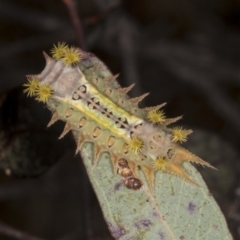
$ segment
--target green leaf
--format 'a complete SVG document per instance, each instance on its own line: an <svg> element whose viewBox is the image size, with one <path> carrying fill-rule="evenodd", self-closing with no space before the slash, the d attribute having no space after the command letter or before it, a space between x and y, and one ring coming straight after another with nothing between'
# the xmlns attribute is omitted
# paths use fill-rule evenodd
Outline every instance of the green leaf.
<svg viewBox="0 0 240 240"><path fill-rule="evenodd" d="M223 216L219 208L205 184L201 176L194 167L189 164L183 164L190 176L202 187L192 185L175 176L157 171L155 182L155 193L150 192L143 173L140 170L140 176L144 183L142 189L134 191L126 188L123 181L120 176L114 173L112 162L107 153L102 154L97 164L93 166L93 146L89 143L85 143L82 149L81 154L91 182L97 196L110 232L115 239L124 240L147 240L151 239L155 240L178 239L182 240L199 239L212 240L210 239L223 240L232 239Z"/></svg>

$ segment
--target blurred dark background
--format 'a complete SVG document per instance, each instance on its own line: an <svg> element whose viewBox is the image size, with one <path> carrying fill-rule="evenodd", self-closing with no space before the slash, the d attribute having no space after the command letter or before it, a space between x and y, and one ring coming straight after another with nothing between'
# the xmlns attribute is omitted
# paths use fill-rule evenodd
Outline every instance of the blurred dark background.
<svg viewBox="0 0 240 240"><path fill-rule="evenodd" d="M49 129L45 128L50 118L50 112L42 105L23 95L22 84L26 82L25 74L35 74L41 72L45 65L42 50L49 52L53 44L62 41L81 47L95 54L106 63L114 74L120 73L119 81L123 87L136 82L136 86L129 95L137 96L147 92L152 93L140 106L150 106L166 102L165 112L168 117L184 115L181 125L195 130L185 145L190 150L219 169L218 171L199 169L225 216L234 239L240 239L240 160L239 156L240 136L240 0L234 0L75 0L75 7L71 9L71 0L20 0L0 0L0 169L0 240L14 239L37 240L43 239L58 240L112 240L104 221L102 214L79 157L74 155L75 144L70 133L62 140L57 140L63 127L63 123L58 123ZM77 12L79 19L73 14Z"/></svg>

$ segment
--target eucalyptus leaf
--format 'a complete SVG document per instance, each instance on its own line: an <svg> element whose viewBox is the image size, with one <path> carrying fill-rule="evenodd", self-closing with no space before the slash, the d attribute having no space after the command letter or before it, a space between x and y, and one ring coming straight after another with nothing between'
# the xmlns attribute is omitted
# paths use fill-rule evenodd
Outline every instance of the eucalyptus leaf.
<svg viewBox="0 0 240 240"><path fill-rule="evenodd" d="M154 194L150 192L145 177L140 170L140 175L145 185L139 190L134 191L125 187L123 181L119 175L114 174L114 172L111 160L107 153L102 154L97 164L93 166L93 146L89 143L85 143L82 149L81 154L91 182L97 196L102 209L105 220L112 235L115 239L124 240L142 240L157 239L161 240L172 239L188 240L192 239L211 240L211 239L222 240L233 239L227 227L226 222L219 208L203 180L201 176L195 168L189 164L184 164L185 169L190 175L201 187L192 185L177 177L159 171L156 173ZM77 133L75 132L75 138Z"/></svg>

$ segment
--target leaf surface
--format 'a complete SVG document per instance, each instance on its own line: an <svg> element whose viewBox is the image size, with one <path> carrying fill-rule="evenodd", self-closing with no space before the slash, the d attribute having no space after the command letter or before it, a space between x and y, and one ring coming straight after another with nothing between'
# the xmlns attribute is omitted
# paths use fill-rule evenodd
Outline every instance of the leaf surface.
<svg viewBox="0 0 240 240"><path fill-rule="evenodd" d="M97 165L93 165L93 148L90 143L86 143L82 149L82 157L95 192L96 193L109 229L113 237L120 240L146 240L151 239L156 240L177 239L212 240L210 239L225 240L232 239L223 216L219 208L205 184L201 176L195 168L189 164L185 164L184 166L190 175L201 187L192 185L175 176L157 171L155 182L155 189L154 193L149 192L148 186L142 172L140 171L141 180L143 178L144 185L141 190L134 191L126 188L123 181L120 176L114 173L112 164L107 153L102 154Z"/></svg>

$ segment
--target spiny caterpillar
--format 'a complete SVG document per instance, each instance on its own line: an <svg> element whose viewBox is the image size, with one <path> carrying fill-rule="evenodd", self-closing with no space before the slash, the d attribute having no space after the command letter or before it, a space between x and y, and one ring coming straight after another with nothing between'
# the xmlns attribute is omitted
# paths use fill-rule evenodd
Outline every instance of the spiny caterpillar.
<svg viewBox="0 0 240 240"><path fill-rule="evenodd" d="M79 133L77 143L76 153L81 150L83 143L90 142L94 144L94 164L96 164L101 153L106 152L110 153L114 168L124 179L126 187L136 190L141 188L143 182L139 179L138 168L143 171L149 184L150 189L154 191L154 177L156 170L175 175L193 184L198 185L189 176L185 171L183 167L183 162L189 162L212 168L215 168L208 163L184 149L178 144L186 141L188 135L193 131L184 129L180 127L168 128L168 125L177 121L182 117L167 119L161 109L166 104L140 109L137 104L145 98L148 94L133 98L129 98L127 93L132 89L133 85L122 89L116 80L117 76L113 76L106 66L92 54L85 52L79 48L69 47L64 43L59 43L51 49L52 58L45 53L46 65L41 74L28 76L28 83L24 84L25 89L24 92L29 96L33 96L39 101L47 104L48 108L52 111L53 115L48 127L58 120L63 120L66 124L60 138L70 131L75 131Z"/></svg>

